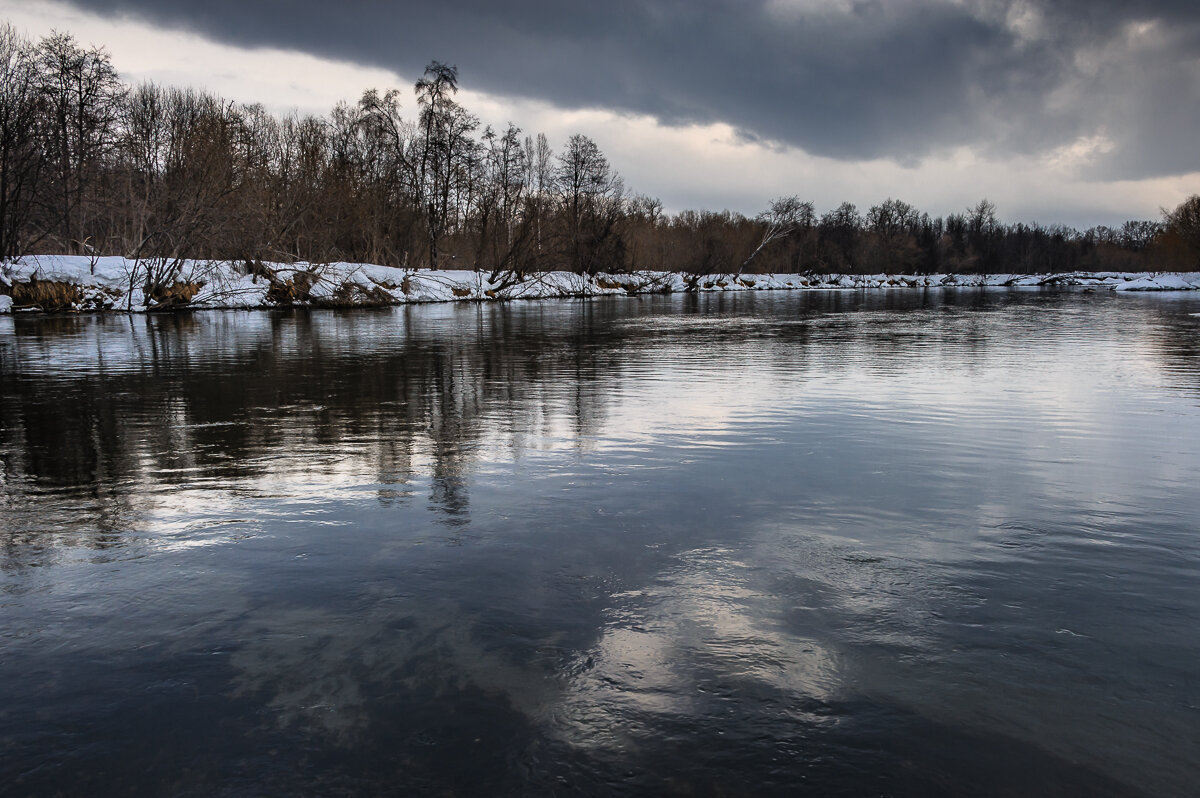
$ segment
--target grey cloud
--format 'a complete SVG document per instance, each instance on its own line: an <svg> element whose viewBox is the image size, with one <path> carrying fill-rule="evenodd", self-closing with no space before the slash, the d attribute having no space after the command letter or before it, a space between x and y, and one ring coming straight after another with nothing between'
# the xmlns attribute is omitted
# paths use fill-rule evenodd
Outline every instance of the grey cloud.
<svg viewBox="0 0 1200 798"><path fill-rule="evenodd" d="M1200 7L1192 0L971 0L851 1L823 5L812 1L612 0L608 3L535 1L443 3L210 0L202 5L185 0L73 0L76 6L104 13L124 13L241 45L281 47L385 67L415 76L431 58L459 65L464 85L496 93L540 98L565 107L600 107L651 114L668 123L727 121L751 138L775 140L821 155L850 160L880 157L910 160L943 148L966 145L1001 154L1035 154L1102 131L1115 145L1093 168L1107 177L1140 177L1200 170L1194 141L1200 140ZM1023 36L1005 21L1024 9L1037 21ZM1129 39L1129 24L1156 21L1150 42Z"/></svg>

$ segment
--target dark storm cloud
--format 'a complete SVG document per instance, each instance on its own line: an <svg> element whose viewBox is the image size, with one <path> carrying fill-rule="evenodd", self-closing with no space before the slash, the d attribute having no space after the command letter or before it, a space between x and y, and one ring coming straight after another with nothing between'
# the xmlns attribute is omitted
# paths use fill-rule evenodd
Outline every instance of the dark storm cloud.
<svg viewBox="0 0 1200 798"><path fill-rule="evenodd" d="M242 45L288 48L417 74L431 58L459 65L464 85L492 92L538 98L566 107L598 107L651 114L668 123L727 121L751 138L775 140L834 158L915 158L944 147L967 145L1002 154L1041 152L1085 136L1104 134L1114 146L1095 167L1107 177L1138 177L1200 170L1195 141L1200 139L1200 5L1193 0L960 0L720 2L716 0L612 0L606 3L541 0L442 3L215 0L77 0L74 5L105 13L124 13Z"/></svg>

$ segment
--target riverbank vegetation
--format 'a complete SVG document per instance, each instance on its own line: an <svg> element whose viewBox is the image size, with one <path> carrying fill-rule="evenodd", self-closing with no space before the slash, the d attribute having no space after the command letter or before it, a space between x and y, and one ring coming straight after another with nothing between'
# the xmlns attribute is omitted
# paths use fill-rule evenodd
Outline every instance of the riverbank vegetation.
<svg viewBox="0 0 1200 798"><path fill-rule="evenodd" d="M728 211L690 210L667 214L659 201L630 191L595 142L581 133L553 146L545 135L485 126L457 100L459 75L454 67L433 61L411 91L367 89L357 101L339 103L327 116L274 115L260 105L238 103L195 89L123 82L106 52L59 33L33 43L9 25L0 25L0 259L48 253L132 258L146 296L176 285L185 259L219 259L243 264L248 275L263 263L370 263L393 267L482 271L492 287L518 284L534 274L560 270L590 277L647 270L691 275L690 288L704 275L764 273L1018 273L1193 270L1200 268L1200 197L1194 197L1160 219L1087 229L999 222L995 206L985 199L961 213L935 218L896 198L862 210L848 203L822 213L799 195L776 199L754 219Z"/></svg>

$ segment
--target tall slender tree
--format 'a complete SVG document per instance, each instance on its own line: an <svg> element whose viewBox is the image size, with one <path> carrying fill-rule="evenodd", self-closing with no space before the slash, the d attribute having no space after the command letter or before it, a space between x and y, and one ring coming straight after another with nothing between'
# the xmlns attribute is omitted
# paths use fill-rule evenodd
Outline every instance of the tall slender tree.
<svg viewBox="0 0 1200 798"><path fill-rule="evenodd" d="M45 160L40 138L42 117L41 97L37 90L37 66L32 45L8 22L0 25L0 258L10 258L22 253L31 242L28 228Z"/></svg>
<svg viewBox="0 0 1200 798"><path fill-rule="evenodd" d="M77 252L84 252L90 246L84 242L90 209L85 201L97 170L116 142L118 116L125 89L105 49L94 47L84 50L69 33L55 33L42 41L39 47L39 89L48 108L47 149L54 186L52 201L61 244Z"/></svg>
<svg viewBox="0 0 1200 798"><path fill-rule="evenodd" d="M451 203L457 180L464 173L463 162L471 153L471 135L478 126L478 119L453 100L458 90L458 73L456 67L433 61L428 65L422 78L414 86L420 110L419 128L420 139L417 145L416 171L420 197L424 209L428 248L428 264L431 269L439 269L439 246L450 225L452 215L456 210Z"/></svg>

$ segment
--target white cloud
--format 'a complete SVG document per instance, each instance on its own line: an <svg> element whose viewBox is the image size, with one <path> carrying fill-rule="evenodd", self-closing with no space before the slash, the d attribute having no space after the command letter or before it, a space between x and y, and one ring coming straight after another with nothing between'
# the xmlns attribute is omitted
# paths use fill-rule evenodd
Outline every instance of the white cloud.
<svg viewBox="0 0 1200 798"><path fill-rule="evenodd" d="M1007 28L1024 41L1031 41L1039 39L1045 34L1044 21L1038 8L1025 0L1013 3L1007 10L1005 21Z"/></svg>
<svg viewBox="0 0 1200 798"><path fill-rule="evenodd" d="M270 48L250 49L216 43L194 34L160 29L135 19L99 17L56 2L0 0L0 15L31 36L38 39L54 30L72 33L82 44L104 46L124 79L132 83L151 81L165 84L198 86L242 102L260 102L273 111L286 112L295 109L305 113L325 114L340 100L354 100L365 88L411 84L411 79L401 78L391 71Z"/></svg>

